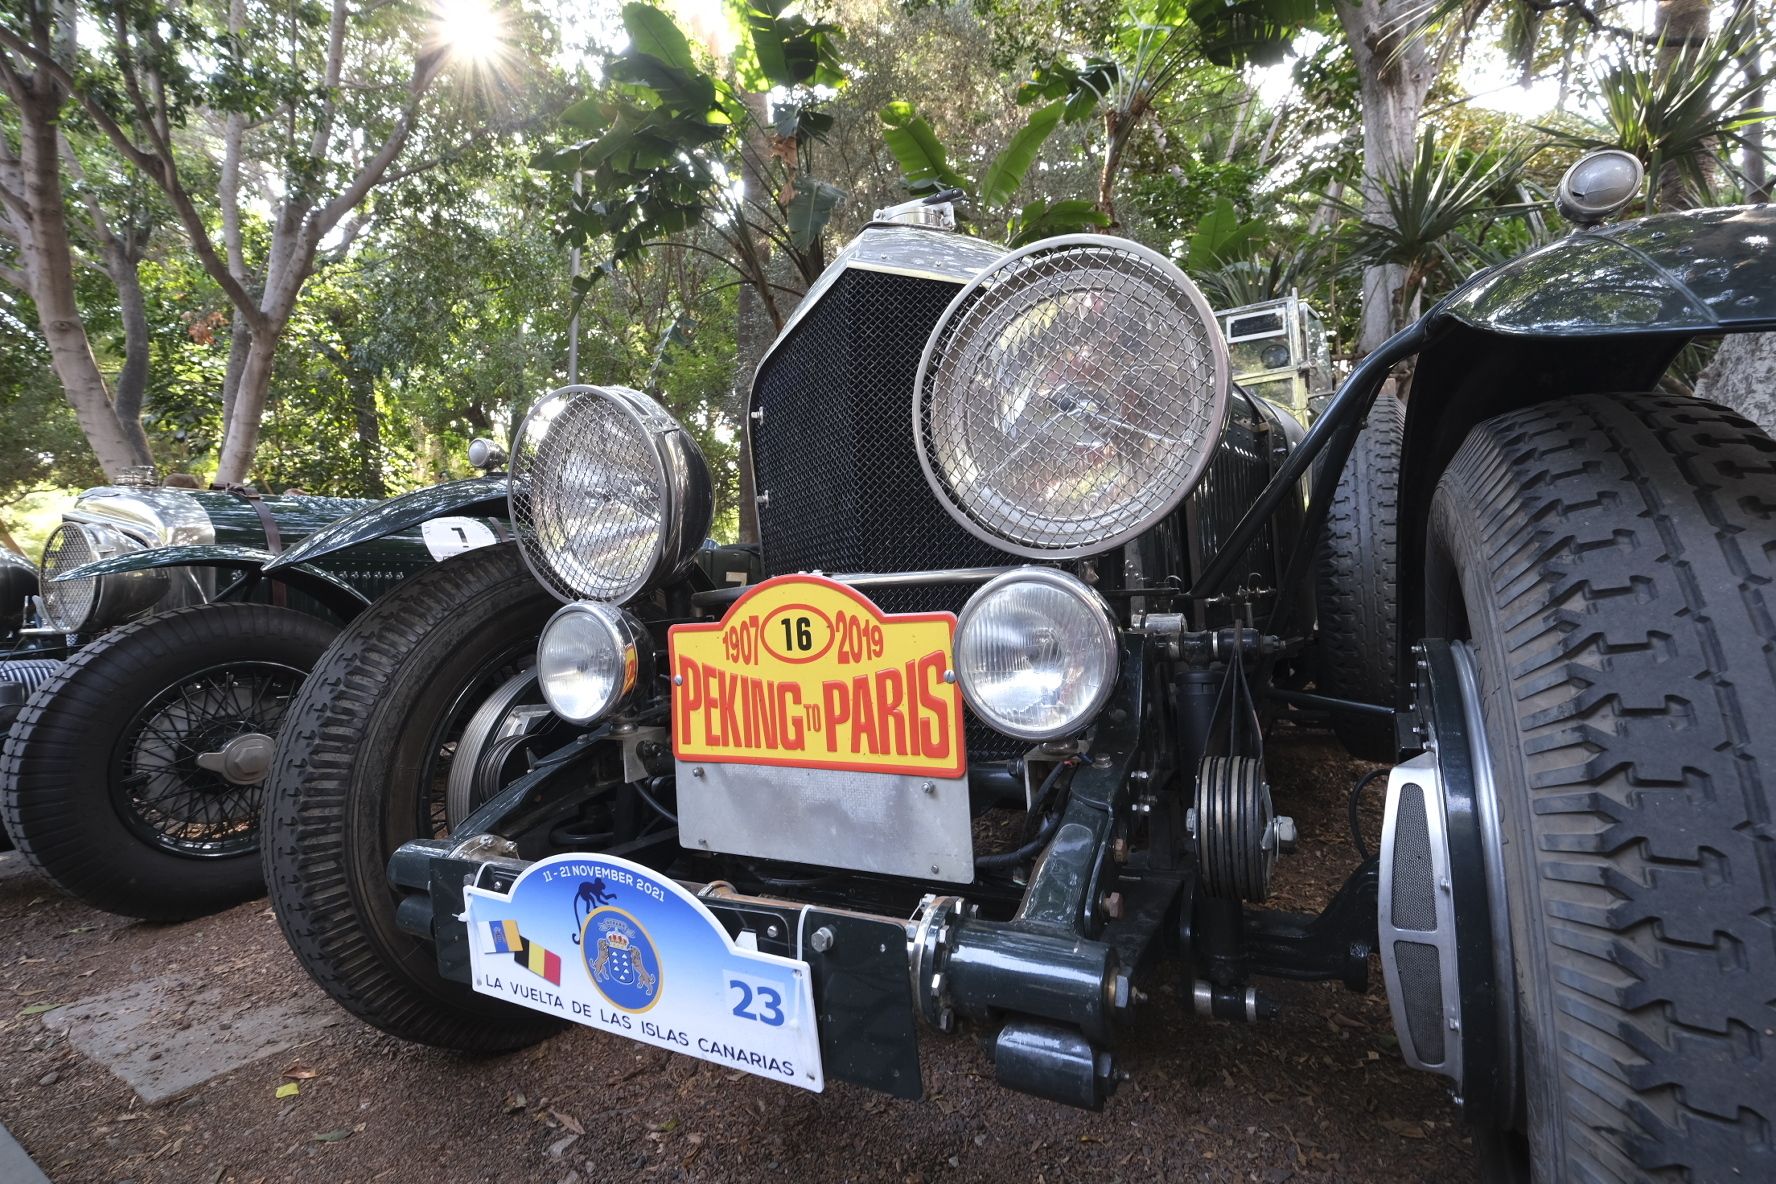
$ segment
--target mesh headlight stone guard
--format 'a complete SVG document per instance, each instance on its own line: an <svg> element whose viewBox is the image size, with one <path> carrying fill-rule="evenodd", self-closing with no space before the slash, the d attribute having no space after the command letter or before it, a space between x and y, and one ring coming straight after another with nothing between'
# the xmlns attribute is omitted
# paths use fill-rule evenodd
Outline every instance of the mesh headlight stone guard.
<svg viewBox="0 0 1776 1184"><path fill-rule="evenodd" d="M1031 558L1067 558L1099 553L1136 537L1172 511L1200 480L1217 446L1227 411L1229 383L1226 349L1213 313L1194 285L1167 259L1138 244L1109 236L1081 235L1049 239L1012 253L980 274L957 294L928 340L913 393L913 427L922 467L937 498L961 525L995 545Z"/></svg>
<svg viewBox="0 0 1776 1184"><path fill-rule="evenodd" d="M679 423L653 399L628 387L579 385L556 389L532 406L516 432L511 453L509 495L512 522L524 560L541 583L562 600L586 599L619 603L683 573L706 537L712 511L711 481L700 449Z"/></svg>

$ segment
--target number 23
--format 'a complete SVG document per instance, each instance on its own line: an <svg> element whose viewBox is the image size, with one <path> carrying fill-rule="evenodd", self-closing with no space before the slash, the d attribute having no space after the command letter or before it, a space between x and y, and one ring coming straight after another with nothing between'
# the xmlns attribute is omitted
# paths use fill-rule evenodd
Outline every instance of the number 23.
<svg viewBox="0 0 1776 1184"><path fill-rule="evenodd" d="M786 1017L781 1008L782 997L779 992L769 986L749 984L739 979L730 979L729 987L740 992L739 1002L732 1008L732 1014L744 1019L756 1020L770 1026L782 1026ZM756 998L758 1005L758 1011L750 1010Z"/></svg>

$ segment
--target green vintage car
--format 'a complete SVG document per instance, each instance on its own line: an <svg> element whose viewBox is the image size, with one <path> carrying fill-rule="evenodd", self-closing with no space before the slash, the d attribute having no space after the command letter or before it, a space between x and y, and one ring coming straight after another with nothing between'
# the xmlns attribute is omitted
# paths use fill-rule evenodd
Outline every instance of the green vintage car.
<svg viewBox="0 0 1776 1184"><path fill-rule="evenodd" d="M263 780L281 721L309 669L340 629L378 595L447 556L497 541L504 528L497 519L430 510L491 487L483 477L388 502L136 484L89 489L80 495L47 540L38 569L12 562L0 571L9 646L0 657L0 811L9 838L35 867L72 894L109 911L162 921L201 914L259 894L258 819ZM294 564L268 577L263 565L328 526L354 535L354 544L314 564Z"/></svg>
<svg viewBox="0 0 1776 1184"><path fill-rule="evenodd" d="M1102 1107L1122 1079L1129 1019L1163 982L1209 1023L1261 1024L1282 1006L1271 979L1328 980L1363 991L1378 964L1405 1061L1449 1081L1494 1179L1776 1180L1776 441L1728 410L1657 386L1692 338L1776 330L1776 207L1714 209L1595 227L1640 184L1639 166L1618 153L1579 162L1560 196L1586 226L1478 276L1359 363L1310 427L1234 384L1216 319L1191 281L1155 251L1108 235L1066 236L1010 250L958 234L944 202L886 210L830 263L757 369L745 428L760 509L760 571L716 575L693 559L710 513L708 474L687 432L647 395L617 386L569 386L538 401L518 430L509 483L516 543L456 557L405 583L344 630L292 707L267 784L266 858L279 922L304 965L344 1007L398 1037L461 1049L514 1049L574 1023L758 1076L776 1106L837 1080L919 1097L921 1042L967 1031L1003 1086L1078 1107ZM1330 718L1365 723L1348 738L1385 761L1364 786L1384 802L1378 845L1355 833L1345 886L1311 916L1266 900L1295 836L1286 803L1308 788L1266 753L1277 730ZM1186 1063L1201 1031L1146 1029ZM1395 363L1416 359L1404 406L1382 388ZM1342 661L1362 662L1363 695L1328 688Z"/></svg>

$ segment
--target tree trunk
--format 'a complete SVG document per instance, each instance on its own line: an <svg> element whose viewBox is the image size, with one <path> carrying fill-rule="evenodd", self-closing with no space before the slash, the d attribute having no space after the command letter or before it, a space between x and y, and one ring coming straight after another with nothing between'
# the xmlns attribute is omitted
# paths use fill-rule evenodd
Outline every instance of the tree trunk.
<svg viewBox="0 0 1776 1184"><path fill-rule="evenodd" d="M132 257L129 248L113 238L108 240L105 248L106 266L117 291L124 334L125 355L123 364L113 386L113 409L120 427L145 464L152 464L152 453L140 420L150 373L150 328L136 258Z"/></svg>
<svg viewBox="0 0 1776 1184"><path fill-rule="evenodd" d="M1402 176L1413 161L1418 123L1434 72L1426 39L1417 35L1423 21L1422 8L1407 0L1363 0L1355 4L1340 4L1338 10L1359 76L1363 126L1364 174L1361 189L1365 217L1373 222L1391 224L1392 220L1383 196L1382 179ZM1389 264L1366 267L1362 279L1363 303L1358 355L1370 353L1419 312L1417 298L1403 308L1399 297L1407 276L1404 266Z"/></svg>
<svg viewBox="0 0 1776 1184"><path fill-rule="evenodd" d="M358 449L359 485L363 496L381 499L388 496L382 468L382 443L380 435L380 423L375 400L375 385L373 376L354 366L345 375L351 394Z"/></svg>
<svg viewBox="0 0 1776 1184"><path fill-rule="evenodd" d="M1767 433L1776 436L1776 333L1734 334L1725 338L1719 350L1700 376L1696 385L1696 395L1730 408L1749 419Z"/></svg>
<svg viewBox="0 0 1776 1184"><path fill-rule="evenodd" d="M1662 76L1687 55L1694 55L1693 44L1700 42L1708 36L1710 0L1658 0L1655 18L1655 36L1661 39L1656 68ZM1658 210L1690 209L1707 195L1693 193L1680 161L1667 160L1660 167L1656 186ZM1706 156L1703 162L1705 176L1709 174Z"/></svg>
<svg viewBox="0 0 1776 1184"><path fill-rule="evenodd" d="M31 81L19 114L20 162L31 218L23 253L24 268L54 371L102 470L114 480L124 469L152 462L144 444L139 450L121 426L93 351L75 299L74 272L60 164L58 116L62 95L53 82L40 70Z"/></svg>
<svg viewBox="0 0 1776 1184"><path fill-rule="evenodd" d="M216 483L223 486L246 484L252 467L266 406L277 346L284 324L280 321L251 334L235 394L232 411L221 448Z"/></svg>
<svg viewBox="0 0 1776 1184"><path fill-rule="evenodd" d="M1763 203L1769 201L1771 191L1768 174L1769 162L1765 151L1766 135L1764 122L1760 119L1752 122L1742 130L1745 156L1744 167L1746 186L1745 200L1750 203ZM1748 116L1763 110L1768 90L1768 82L1760 50L1741 54L1739 64L1747 77L1760 80L1746 100L1745 109Z"/></svg>

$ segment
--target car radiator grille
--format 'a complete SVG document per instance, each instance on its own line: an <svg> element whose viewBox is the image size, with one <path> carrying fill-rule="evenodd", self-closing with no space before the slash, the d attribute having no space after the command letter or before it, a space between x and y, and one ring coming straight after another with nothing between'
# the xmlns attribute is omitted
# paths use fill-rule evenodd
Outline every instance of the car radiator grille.
<svg viewBox="0 0 1776 1184"><path fill-rule="evenodd" d="M1014 564L1021 561L968 533L951 518L929 489L913 441L911 402L918 363L929 332L959 287L955 283L852 268L834 283L760 367L753 390L752 440L765 571L769 576L806 571L838 573L915 571ZM870 590L870 597L887 612L959 611L973 586L956 584ZM993 732L970 716L966 740L971 760L1001 759L1020 753L1028 745Z"/></svg>

